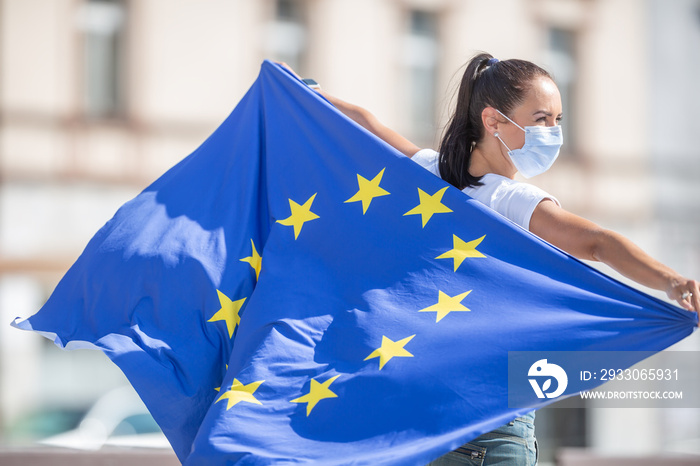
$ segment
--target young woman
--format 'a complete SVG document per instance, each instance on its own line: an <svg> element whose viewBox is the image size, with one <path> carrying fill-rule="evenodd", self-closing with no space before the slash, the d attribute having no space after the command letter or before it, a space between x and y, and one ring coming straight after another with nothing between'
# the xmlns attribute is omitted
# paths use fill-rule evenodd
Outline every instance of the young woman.
<svg viewBox="0 0 700 466"><path fill-rule="evenodd" d="M439 152L418 147L399 134L382 124L367 110L343 101L321 90L318 91L347 116L430 171L479 201L545 240L578 258L603 262L627 277L645 286L664 291L684 308L691 311L700 311L700 290L698 282L684 277L652 258L625 237L566 211L554 197L532 185L513 180L517 171L529 178L547 170L556 158L563 140L559 123L562 117L562 104L558 89L551 76L543 69L528 61L514 59L501 61L484 52L469 60L461 81L456 106L439 147ZM480 437L434 461L431 465L471 464L478 465L536 465L536 442L534 436L534 411Z"/></svg>

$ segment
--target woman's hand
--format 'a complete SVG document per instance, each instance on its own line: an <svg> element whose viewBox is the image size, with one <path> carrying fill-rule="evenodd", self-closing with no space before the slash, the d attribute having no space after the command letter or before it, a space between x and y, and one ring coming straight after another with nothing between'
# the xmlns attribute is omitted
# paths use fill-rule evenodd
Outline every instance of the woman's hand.
<svg viewBox="0 0 700 466"><path fill-rule="evenodd" d="M700 312L700 285L697 281L684 278L679 276L678 278L672 279L666 291L669 298L676 301L684 308L690 311Z"/></svg>

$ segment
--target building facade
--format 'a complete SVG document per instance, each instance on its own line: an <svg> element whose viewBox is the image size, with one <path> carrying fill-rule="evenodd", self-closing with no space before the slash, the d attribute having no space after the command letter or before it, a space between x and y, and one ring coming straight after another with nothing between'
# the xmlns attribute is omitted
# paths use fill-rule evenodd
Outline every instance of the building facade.
<svg viewBox="0 0 700 466"><path fill-rule="evenodd" d="M621 232L681 273L700 278L700 160L693 140L700 130L696 112L700 99L695 83L700 67L700 0L685 0L351 0L0 0L0 318L0 420L0 433L9 438L14 425L32 410L87 403L125 379L103 356L89 352L61 352L37 338L6 326L14 317L34 314L92 235L120 206L195 148L219 125L248 88L265 58L288 62L302 75L316 78L329 92L370 109L383 121L420 145L437 147L465 61L484 49L499 58L525 58L544 65L558 81L564 104L565 147L554 169L531 181L556 195L567 209ZM700 437L700 416L650 410L543 410L538 419L539 436L549 438L544 460L551 460L558 445L574 445L623 454L681 450ZM699 340L690 338L685 347L700 350Z"/></svg>

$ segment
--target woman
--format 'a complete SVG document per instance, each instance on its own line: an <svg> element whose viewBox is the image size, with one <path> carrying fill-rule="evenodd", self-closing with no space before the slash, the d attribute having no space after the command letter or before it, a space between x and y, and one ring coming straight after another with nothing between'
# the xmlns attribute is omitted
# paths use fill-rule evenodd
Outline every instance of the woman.
<svg viewBox="0 0 700 466"><path fill-rule="evenodd" d="M543 68L523 60L498 60L486 53L480 53L470 60L461 81L456 107L440 144L439 153L429 149L421 149L394 131L380 123L370 112L319 90L329 101L350 118L436 175L545 240L578 258L603 262L629 278L643 285L663 291L685 309L697 312L700 308L700 291L698 282L685 278L652 258L623 236L564 210L555 198L535 186L514 181L516 171L529 178L547 170L557 157L562 141L560 122L562 115L561 96L552 78ZM533 422L535 413L530 413L486 434L434 461L431 465L469 464L480 465L536 465L537 458Z"/></svg>

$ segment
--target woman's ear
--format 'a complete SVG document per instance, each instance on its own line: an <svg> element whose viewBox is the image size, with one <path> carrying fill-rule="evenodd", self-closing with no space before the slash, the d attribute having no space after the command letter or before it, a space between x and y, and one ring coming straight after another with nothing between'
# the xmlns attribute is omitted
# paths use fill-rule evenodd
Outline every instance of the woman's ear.
<svg viewBox="0 0 700 466"><path fill-rule="evenodd" d="M481 116L483 125L486 132L493 136L497 132L499 131L499 126L502 122L497 118L501 115L492 107L485 107L482 112Z"/></svg>

